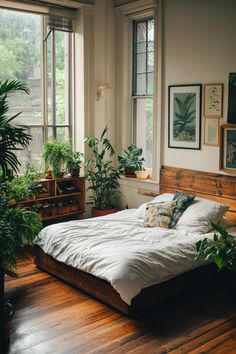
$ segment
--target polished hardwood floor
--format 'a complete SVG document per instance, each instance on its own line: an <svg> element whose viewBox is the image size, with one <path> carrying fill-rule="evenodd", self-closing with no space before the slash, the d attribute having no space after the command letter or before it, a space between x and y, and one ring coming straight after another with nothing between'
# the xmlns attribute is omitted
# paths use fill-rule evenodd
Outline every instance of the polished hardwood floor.
<svg viewBox="0 0 236 354"><path fill-rule="evenodd" d="M19 261L19 279L8 278L6 284L6 293L14 305L15 312L11 322L11 336L9 354L44 354L48 353L65 354L72 354L91 353L102 354L106 353L159 354L169 353L173 354L182 353L212 353L216 354L231 353L236 353L236 291L229 283L212 285L193 291L183 292L179 295L166 300L154 308L140 312L130 318L105 305L38 269L33 263L32 259Z"/></svg>

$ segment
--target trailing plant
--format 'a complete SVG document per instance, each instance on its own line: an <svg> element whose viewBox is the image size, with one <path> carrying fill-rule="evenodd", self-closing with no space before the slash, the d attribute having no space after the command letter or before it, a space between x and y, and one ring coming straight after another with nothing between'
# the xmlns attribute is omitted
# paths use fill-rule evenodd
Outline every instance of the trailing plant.
<svg viewBox="0 0 236 354"><path fill-rule="evenodd" d="M221 270L225 269L227 270L236 271L236 241L232 235L230 234L222 227L213 223L212 225L216 231L213 237L213 241L206 238L197 242L196 245L197 254L197 258L200 257L205 260L212 259L220 271Z"/></svg>
<svg viewBox="0 0 236 354"><path fill-rule="evenodd" d="M108 126L106 126L101 135L100 138L91 137L85 138L85 143L91 151L92 158L86 162L85 167L85 176L90 185L87 189L92 191L90 198L91 203L93 203L95 208L99 210L111 209L115 207L117 200L119 196L119 184L118 180L120 173L118 169L114 167L111 158L115 152L110 140L107 137Z"/></svg>
<svg viewBox="0 0 236 354"><path fill-rule="evenodd" d="M53 173L54 177L61 177L62 169L66 169L67 165L67 163L71 158L72 153L72 149L70 144L66 142L56 140L53 140L46 142L43 147L43 157L45 161L46 170L49 166L51 168Z"/></svg>
<svg viewBox="0 0 236 354"><path fill-rule="evenodd" d="M126 171L127 169L133 171L138 171L142 170L142 163L146 160L142 157L141 157L143 152L142 148L139 148L133 144L130 144L127 149L123 149L121 153L122 154L118 156L119 169L122 173Z"/></svg>

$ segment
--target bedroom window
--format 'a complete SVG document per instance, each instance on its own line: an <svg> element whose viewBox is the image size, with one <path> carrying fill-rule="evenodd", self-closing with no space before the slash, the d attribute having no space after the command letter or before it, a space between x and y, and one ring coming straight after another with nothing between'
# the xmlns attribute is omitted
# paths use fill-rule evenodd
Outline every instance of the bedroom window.
<svg viewBox="0 0 236 354"><path fill-rule="evenodd" d="M154 21L153 17L148 19L135 21L133 23L133 83L132 87L133 115L134 141L135 144L143 149L143 155L145 159L145 168L152 168L153 133L153 88L154 66Z"/></svg>
<svg viewBox="0 0 236 354"><path fill-rule="evenodd" d="M30 95L19 95L11 96L13 109L11 113L17 113L21 111L22 113L17 119L17 123L27 126L32 136L32 140L27 150L18 152L18 156L21 163L21 168L20 172L23 172L27 163L30 163L39 169L43 168L40 156L41 154L44 141L51 137L69 140L73 134L71 133L73 120L72 113L72 43L73 34L72 31L72 20L62 21L60 17L50 16L46 16L36 13L0 8L0 79L4 81L7 80L20 80L25 82L30 90Z"/></svg>

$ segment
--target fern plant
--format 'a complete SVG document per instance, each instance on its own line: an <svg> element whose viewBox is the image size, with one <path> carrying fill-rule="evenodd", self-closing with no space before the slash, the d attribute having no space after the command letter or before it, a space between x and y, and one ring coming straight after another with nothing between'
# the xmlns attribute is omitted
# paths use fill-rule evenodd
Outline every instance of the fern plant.
<svg viewBox="0 0 236 354"><path fill-rule="evenodd" d="M222 227L213 223L212 225L216 231L213 237L213 241L206 238L197 242L196 245L197 254L197 258L200 257L205 260L212 259L216 265L219 270L223 270L224 269L232 271L236 271L236 241L234 237L230 234Z"/></svg>

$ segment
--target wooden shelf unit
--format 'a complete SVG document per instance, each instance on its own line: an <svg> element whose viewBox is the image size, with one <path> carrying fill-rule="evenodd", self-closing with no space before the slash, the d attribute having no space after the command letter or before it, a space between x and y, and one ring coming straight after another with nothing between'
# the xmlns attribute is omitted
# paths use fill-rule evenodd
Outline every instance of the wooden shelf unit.
<svg viewBox="0 0 236 354"><path fill-rule="evenodd" d="M33 210L38 209L36 211L40 214L43 222L46 223L51 223L59 221L62 219L68 220L78 218L83 218L83 214L85 210L85 177L63 177L65 178L49 179L43 179L39 181L44 186L47 191L47 196L43 193L38 195L31 199L20 201L19 200L16 204L29 209ZM71 186L75 187L70 191L65 188Z"/></svg>

